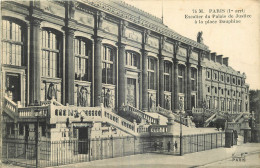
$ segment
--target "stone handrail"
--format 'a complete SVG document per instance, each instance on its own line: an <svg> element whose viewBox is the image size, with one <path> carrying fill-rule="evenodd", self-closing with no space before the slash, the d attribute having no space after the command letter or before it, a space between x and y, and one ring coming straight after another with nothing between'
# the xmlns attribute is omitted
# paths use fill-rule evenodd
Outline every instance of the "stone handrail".
<svg viewBox="0 0 260 168"><path fill-rule="evenodd" d="M167 125L151 125L150 128L150 132L153 133L167 133Z"/></svg>
<svg viewBox="0 0 260 168"><path fill-rule="evenodd" d="M54 99L50 100L42 101L40 103L41 106L47 106L51 104L53 104L57 106L64 106L62 104Z"/></svg>
<svg viewBox="0 0 260 168"><path fill-rule="evenodd" d="M5 95L4 104L5 108L6 108L15 114L17 114L18 105L9 98L6 96Z"/></svg>
<svg viewBox="0 0 260 168"><path fill-rule="evenodd" d="M192 108L192 113L203 113L203 110L205 109L201 108Z"/></svg>
<svg viewBox="0 0 260 168"><path fill-rule="evenodd" d="M126 105L125 108L126 106L126 111L131 112L136 112L144 119L153 124L158 124L159 122L158 118L151 117L151 116L146 114L142 111L130 105Z"/></svg>
<svg viewBox="0 0 260 168"><path fill-rule="evenodd" d="M213 119L214 118L216 117L217 113L215 113L205 121L204 126L207 127L208 125Z"/></svg>
<svg viewBox="0 0 260 168"><path fill-rule="evenodd" d="M86 120L91 121L109 122L111 124L119 127L132 134L136 134L136 123L133 123L129 121L114 113L108 109L101 107L87 107L67 106L57 106L50 104L51 110L51 123L54 123L58 121L67 120L67 118L72 121Z"/></svg>
<svg viewBox="0 0 260 168"><path fill-rule="evenodd" d="M40 117L45 117L49 116L49 107L47 106L30 106L32 107L28 107L18 108L18 116L22 118L27 117L27 118L39 116Z"/></svg>
<svg viewBox="0 0 260 168"><path fill-rule="evenodd" d="M157 106L156 109L157 112L162 115L166 117L170 117L169 116L172 112L173 111L167 110L159 106Z"/></svg>
<svg viewBox="0 0 260 168"><path fill-rule="evenodd" d="M139 125L137 129L137 132L140 133L145 133L149 132L149 129L150 125Z"/></svg>

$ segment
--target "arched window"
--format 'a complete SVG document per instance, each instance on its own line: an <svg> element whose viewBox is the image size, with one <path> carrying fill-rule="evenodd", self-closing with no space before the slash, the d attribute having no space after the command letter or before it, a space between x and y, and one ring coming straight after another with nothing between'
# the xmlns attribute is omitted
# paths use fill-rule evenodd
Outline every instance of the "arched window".
<svg viewBox="0 0 260 168"><path fill-rule="evenodd" d="M59 65L60 47L60 43L59 38L56 33L55 34L52 30L44 29L42 31L42 76L47 77L59 77Z"/></svg>
<svg viewBox="0 0 260 168"><path fill-rule="evenodd" d="M125 54L126 58L125 62L127 67L128 66L134 68L139 68L139 54L135 53L136 52L126 51L126 56Z"/></svg>
<svg viewBox="0 0 260 168"><path fill-rule="evenodd" d="M156 88L156 59L152 57L148 57L148 89L152 89L155 90Z"/></svg>
<svg viewBox="0 0 260 168"><path fill-rule="evenodd" d="M87 81L89 78L88 70L89 66L89 59L91 52L91 42L88 40L82 38L76 37L78 38L74 39L74 46L75 64L75 80L80 80Z"/></svg>
<svg viewBox="0 0 260 168"><path fill-rule="evenodd" d="M164 91L171 91L171 79L170 81L171 77L170 73L171 71L171 63L167 61L165 61L164 64Z"/></svg>
<svg viewBox="0 0 260 168"><path fill-rule="evenodd" d="M21 25L18 24L12 21L7 20L3 20L2 23L2 52L3 64L13 65L17 66L21 66L22 64L22 57L23 49L24 43L23 45L23 40L22 35L23 37L22 29Z"/></svg>
<svg viewBox="0 0 260 168"><path fill-rule="evenodd" d="M102 83L110 84L114 84L115 75L114 68L115 70L114 66L115 52L113 48L109 46L104 46L103 49L102 66Z"/></svg>
<svg viewBox="0 0 260 168"><path fill-rule="evenodd" d="M191 68L191 87L192 91L196 91L197 89L197 70L195 68Z"/></svg>
<svg viewBox="0 0 260 168"><path fill-rule="evenodd" d="M178 65L178 83L179 93L184 93L184 81L185 77L184 79L185 71L185 66L181 65Z"/></svg>

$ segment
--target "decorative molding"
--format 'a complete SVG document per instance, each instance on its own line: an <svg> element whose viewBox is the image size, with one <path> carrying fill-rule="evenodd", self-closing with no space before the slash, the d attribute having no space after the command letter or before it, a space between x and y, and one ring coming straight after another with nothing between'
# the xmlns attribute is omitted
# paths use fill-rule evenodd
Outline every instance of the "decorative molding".
<svg viewBox="0 0 260 168"><path fill-rule="evenodd" d="M96 0L85 0L84 3L94 8L98 9L102 11L105 11L110 14L128 21L129 22L139 25L147 29L152 30L161 34L165 36L193 46L203 50L208 50L208 46L198 43L195 41L187 38L175 32L167 27L161 23L157 22L150 22L155 18L150 15L145 15L146 17L144 20L142 16L145 14L138 15L140 16L135 16L132 14L128 12L123 11L124 8L118 9L118 5L122 4L122 2L115 2L111 3L109 0L109 2ZM134 8L130 6L126 6L132 9ZM112 4L107 4L110 3Z"/></svg>
<svg viewBox="0 0 260 168"><path fill-rule="evenodd" d="M125 37L131 40L136 41L141 43L142 41L142 34L141 33L131 29L127 28L126 27L125 33Z"/></svg>

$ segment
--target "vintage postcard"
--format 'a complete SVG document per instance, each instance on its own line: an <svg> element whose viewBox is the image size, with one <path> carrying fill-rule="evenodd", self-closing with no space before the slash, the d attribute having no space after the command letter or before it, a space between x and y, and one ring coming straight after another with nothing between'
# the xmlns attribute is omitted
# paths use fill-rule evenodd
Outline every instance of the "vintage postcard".
<svg viewBox="0 0 260 168"><path fill-rule="evenodd" d="M0 4L0 49L0 112L1 116L0 149L1 167L137 167L260 167L260 162L260 48L259 33L260 17L260 1L254 0L126 0L20 0L16 1L2 0Z"/></svg>

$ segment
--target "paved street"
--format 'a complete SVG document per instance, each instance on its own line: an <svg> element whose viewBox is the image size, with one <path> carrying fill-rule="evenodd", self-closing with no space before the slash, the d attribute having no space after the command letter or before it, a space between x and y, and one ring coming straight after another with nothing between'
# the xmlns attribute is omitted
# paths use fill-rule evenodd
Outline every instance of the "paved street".
<svg viewBox="0 0 260 168"><path fill-rule="evenodd" d="M157 154L145 154L129 156L125 157L102 160L85 163L76 164L63 166L68 168L73 167L79 168L88 167L110 167L114 168L118 167L123 168L133 167L137 168L148 167L152 168L165 167L170 167L174 166L179 167L202 167L200 166L207 167L212 166L216 167L225 166L226 162L230 166L243 166L247 165L259 167L260 165L260 159L259 155L250 155L245 158L247 158L246 162L240 164L235 161L231 162L232 153L241 153L245 152L249 153L256 152L260 153L260 144L252 143L244 144L240 146L236 146L231 148L220 148L201 152L189 154L182 156L163 155Z"/></svg>
<svg viewBox="0 0 260 168"><path fill-rule="evenodd" d="M195 153L187 154L183 156L163 155L159 154L145 154L135 155L117 158L101 160L89 162L67 165L59 167L67 168L76 167L74 168L96 167L100 168L104 167L115 168L128 168L132 167L139 168L147 167L152 168L166 168L175 166L178 167L229 167L233 166L240 167L260 167L260 144L254 143L249 143L238 146L235 146L231 148L220 148L201 152ZM239 154L247 152L246 158L246 162L232 161L232 154L234 153ZM2 168L11 168L9 167L15 168L15 166L3 165Z"/></svg>

